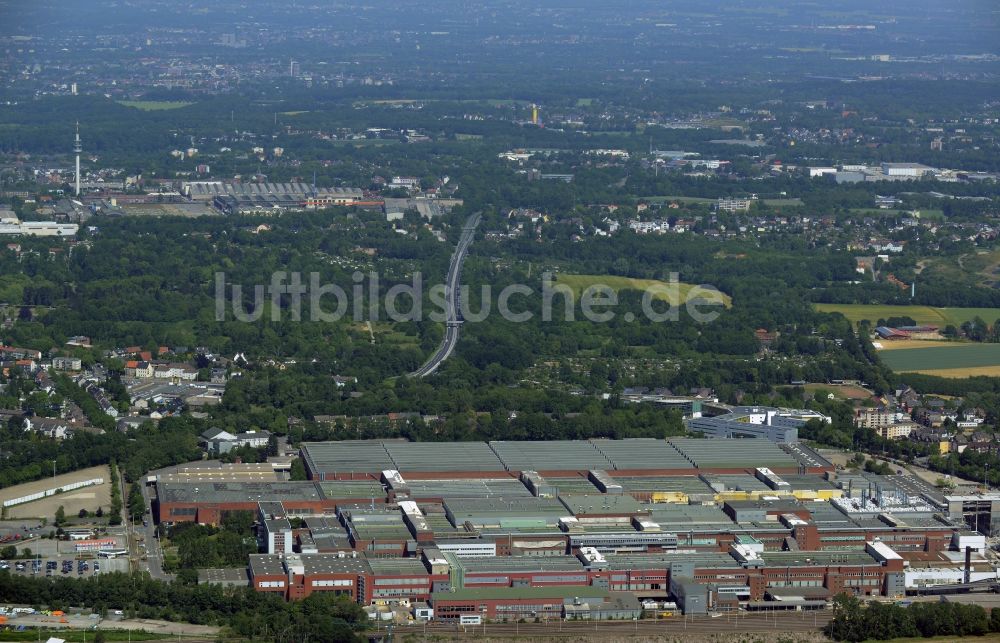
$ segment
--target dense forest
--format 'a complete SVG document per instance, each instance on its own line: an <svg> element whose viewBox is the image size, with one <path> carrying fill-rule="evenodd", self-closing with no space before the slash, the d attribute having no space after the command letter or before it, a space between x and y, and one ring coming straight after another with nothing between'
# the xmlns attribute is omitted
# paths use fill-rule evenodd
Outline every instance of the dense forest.
<svg viewBox="0 0 1000 643"><path fill-rule="evenodd" d="M256 640L287 642L307 640L349 642L366 640L360 634L366 623L366 617L358 604L343 596L334 596L328 592L318 592L301 601L286 602L283 597L247 588L231 589L212 584L163 583L138 574L104 573L86 579L70 578L45 579L12 574L7 569L0 572L0 602L41 606L54 610L83 605L104 616L111 610L123 610L128 618L159 619L222 626L236 636Z"/></svg>

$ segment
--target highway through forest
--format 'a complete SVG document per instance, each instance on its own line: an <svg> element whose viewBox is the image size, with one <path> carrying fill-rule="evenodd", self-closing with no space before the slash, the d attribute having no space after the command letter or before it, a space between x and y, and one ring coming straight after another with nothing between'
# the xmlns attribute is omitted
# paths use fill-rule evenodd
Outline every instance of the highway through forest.
<svg viewBox="0 0 1000 643"><path fill-rule="evenodd" d="M446 280L446 325L445 334L441 344L435 353L416 371L410 375L416 377L424 377L433 373L451 355L458 341L462 322L461 318L460 281L462 266L469 247L474 239L475 231L481 216L477 213L470 216L464 224L460 238L451 259Z"/></svg>

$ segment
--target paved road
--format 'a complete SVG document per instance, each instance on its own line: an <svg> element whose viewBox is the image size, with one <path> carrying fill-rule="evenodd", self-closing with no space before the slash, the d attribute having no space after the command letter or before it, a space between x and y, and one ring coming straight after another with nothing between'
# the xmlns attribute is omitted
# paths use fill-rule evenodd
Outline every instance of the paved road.
<svg viewBox="0 0 1000 643"><path fill-rule="evenodd" d="M136 526L135 532L143 536L146 549L146 561L140 563L140 569L147 568L152 578L169 582L175 579L173 575L165 573L162 566L163 560L159 539L155 537L156 527L153 520L151 506L150 488L145 485L141 485L145 506L150 509L150 513L146 515L146 527Z"/></svg>
<svg viewBox="0 0 1000 643"><path fill-rule="evenodd" d="M465 223L457 246L452 256L446 280L446 328L445 335L439 348L420 369L410 375L416 377L424 377L433 373L452 353L458 341L461 323L460 279L462 266L469 247L474 239L475 229L479 222L480 214L473 214Z"/></svg>

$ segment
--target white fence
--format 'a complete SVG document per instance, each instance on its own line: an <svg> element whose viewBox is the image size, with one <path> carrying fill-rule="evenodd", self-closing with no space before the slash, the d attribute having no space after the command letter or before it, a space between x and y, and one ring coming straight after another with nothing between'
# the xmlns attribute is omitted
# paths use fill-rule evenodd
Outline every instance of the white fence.
<svg viewBox="0 0 1000 643"><path fill-rule="evenodd" d="M70 491L85 487L103 484L104 478L95 478L89 480L74 482L24 496L4 501L2 506L6 508L12 506L22 504L47 497L53 496L59 493Z"/></svg>

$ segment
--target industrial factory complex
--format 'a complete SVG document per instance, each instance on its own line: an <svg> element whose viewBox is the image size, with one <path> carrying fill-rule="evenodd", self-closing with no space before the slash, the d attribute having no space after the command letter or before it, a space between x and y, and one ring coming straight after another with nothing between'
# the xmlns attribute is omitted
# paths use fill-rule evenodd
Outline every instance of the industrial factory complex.
<svg viewBox="0 0 1000 643"><path fill-rule="evenodd" d="M686 614L735 609L804 609L825 607L836 593L897 597L913 592L996 583L997 571L986 559L986 537L994 528L992 511L1000 499L985 495L947 497L912 476L844 472L804 445L759 439L673 438L574 441L423 443L388 440L303 443L300 454L310 480L293 482L277 463L203 468L197 463L147 478L158 522L219 524L228 511L255 511L260 554L251 555L245 579L254 589L296 599L327 590L349 596L363 605L402 606L424 619L633 618L652 606L674 605Z"/></svg>

